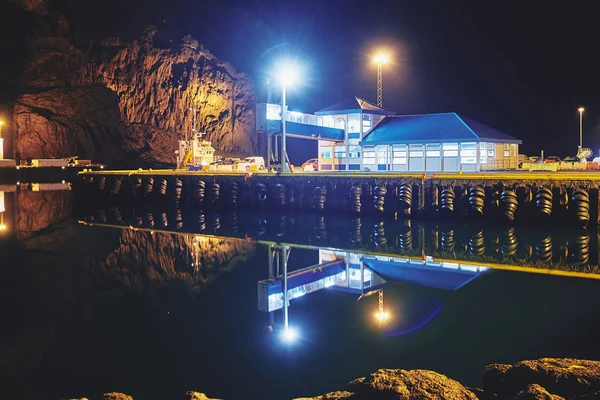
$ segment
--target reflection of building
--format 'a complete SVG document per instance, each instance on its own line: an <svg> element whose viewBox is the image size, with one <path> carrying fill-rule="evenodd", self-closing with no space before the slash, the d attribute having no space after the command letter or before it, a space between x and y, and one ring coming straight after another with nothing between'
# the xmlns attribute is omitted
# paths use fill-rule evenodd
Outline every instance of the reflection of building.
<svg viewBox="0 0 600 400"><path fill-rule="evenodd" d="M285 276L278 270L270 271L270 278L258 282L258 310L269 312L282 309L284 304L283 295L284 280L287 276L288 301L327 288L360 294L364 294L390 282L404 282L421 286L447 290L457 290L476 278L489 268L464 263L438 262L429 257L425 259L413 259L326 250L319 250L319 264L290 272ZM270 252L270 259L276 259L278 255Z"/></svg>
<svg viewBox="0 0 600 400"><path fill-rule="evenodd" d="M352 170L422 172L442 172L475 171L499 169L517 169L518 147L521 141L487 126L454 113L408 115L397 115L359 97L355 97L321 110L312 115L293 111L286 113L286 135L306 139L319 140L318 153L319 169L323 171L345 171ZM279 104L257 104L257 131L277 135L281 130L281 112ZM272 154L277 155L275 143Z"/></svg>

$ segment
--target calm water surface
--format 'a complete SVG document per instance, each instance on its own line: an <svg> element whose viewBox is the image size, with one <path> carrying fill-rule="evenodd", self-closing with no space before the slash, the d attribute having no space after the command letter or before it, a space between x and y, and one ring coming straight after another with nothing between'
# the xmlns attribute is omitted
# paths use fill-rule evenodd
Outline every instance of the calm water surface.
<svg viewBox="0 0 600 400"><path fill-rule="evenodd" d="M598 268L598 237L596 232L498 227L369 219L339 219L307 215L203 214L196 210L108 208L77 204L68 191L4 192L5 229L0 236L0 309L3 320L0 338L1 397L22 399L92 397L108 391L122 391L138 399L179 398L189 389L222 398L288 399L342 389L350 380L381 368L432 369L472 386L480 386L484 365L544 357L572 357L600 359L599 280L593 279ZM346 257L348 264L290 277L287 284L298 286L288 308L290 325L300 334L294 343L282 339L282 310L262 311L268 298L259 294L259 284L278 272L269 268L269 249L276 240L290 245L289 271L297 271L335 257ZM378 309L378 295L360 296L382 289L385 309L391 319L380 325L373 316ZM527 268L567 275L565 271L589 274L588 278L517 272Z"/></svg>

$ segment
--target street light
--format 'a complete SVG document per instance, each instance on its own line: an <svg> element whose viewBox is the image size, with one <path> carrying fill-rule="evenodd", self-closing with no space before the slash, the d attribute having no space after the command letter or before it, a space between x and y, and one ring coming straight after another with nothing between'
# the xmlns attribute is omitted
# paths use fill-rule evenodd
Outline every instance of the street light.
<svg viewBox="0 0 600 400"><path fill-rule="evenodd" d="M579 139L579 149L582 149L582 115L585 109L583 108L585 107L579 107L578 112L579 112L580 120Z"/></svg>
<svg viewBox="0 0 600 400"><path fill-rule="evenodd" d="M377 65L377 105L382 108L382 65L389 63L389 58L387 54L383 53L379 53L374 56L374 61Z"/></svg>
<svg viewBox="0 0 600 400"><path fill-rule="evenodd" d="M287 61L282 63L279 69L278 77L282 86L282 99L281 103L282 110L281 114L282 120L282 140L280 161L282 164L282 173L290 172L288 162L286 148L286 90L287 87L292 85L297 82L299 74L299 67L294 61Z"/></svg>

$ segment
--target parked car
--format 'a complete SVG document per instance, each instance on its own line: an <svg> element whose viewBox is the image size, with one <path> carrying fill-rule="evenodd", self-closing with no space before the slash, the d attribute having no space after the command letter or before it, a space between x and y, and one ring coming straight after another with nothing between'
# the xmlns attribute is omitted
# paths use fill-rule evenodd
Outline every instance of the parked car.
<svg viewBox="0 0 600 400"><path fill-rule="evenodd" d="M318 171L319 166L319 162L318 158L312 158L303 163L301 167L304 172L313 172Z"/></svg>
<svg viewBox="0 0 600 400"><path fill-rule="evenodd" d="M225 160L225 158L221 157L209 164L208 169L210 171L216 171L218 170L218 166L224 162Z"/></svg>
<svg viewBox="0 0 600 400"><path fill-rule="evenodd" d="M548 163L561 162L561 161L560 157L556 156L549 156L543 161L546 163Z"/></svg>
<svg viewBox="0 0 600 400"><path fill-rule="evenodd" d="M578 160L578 158L574 156L567 156L569 157L565 157L562 161L571 162L577 162Z"/></svg>
<svg viewBox="0 0 600 400"><path fill-rule="evenodd" d="M248 157L235 163L234 170L240 172L246 171L261 170L265 170L265 162L263 157L253 156L255 157Z"/></svg>
<svg viewBox="0 0 600 400"><path fill-rule="evenodd" d="M238 158L226 158L223 162L218 164L216 168L217 171L229 172L233 172L234 170L234 165L241 160Z"/></svg>
<svg viewBox="0 0 600 400"><path fill-rule="evenodd" d="M528 159L529 162L532 163L541 163L542 161L541 157L537 156L529 156Z"/></svg>

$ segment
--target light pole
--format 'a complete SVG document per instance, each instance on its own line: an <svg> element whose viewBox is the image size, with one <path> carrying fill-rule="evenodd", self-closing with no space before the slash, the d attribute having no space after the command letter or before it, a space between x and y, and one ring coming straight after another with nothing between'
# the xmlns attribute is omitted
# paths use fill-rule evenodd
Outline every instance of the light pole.
<svg viewBox="0 0 600 400"><path fill-rule="evenodd" d="M582 149L582 115L585 109L583 108L585 107L581 107L578 109L579 115L580 124L579 129L579 149Z"/></svg>
<svg viewBox="0 0 600 400"><path fill-rule="evenodd" d="M4 121L0 120L0 160L4 159L3 158L3 129Z"/></svg>
<svg viewBox="0 0 600 400"><path fill-rule="evenodd" d="M282 170L282 172L286 173L290 172L286 149L286 118L287 114L286 105L286 91L287 87L293 84L297 81L298 72L298 68L294 62L288 61L280 66L279 77L282 87L281 115L282 121L282 132L281 155L280 159Z"/></svg>
<svg viewBox="0 0 600 400"><path fill-rule="evenodd" d="M384 64L388 63L389 58L386 54L380 53L374 57L374 60L377 65L377 105L382 108L382 68Z"/></svg>

